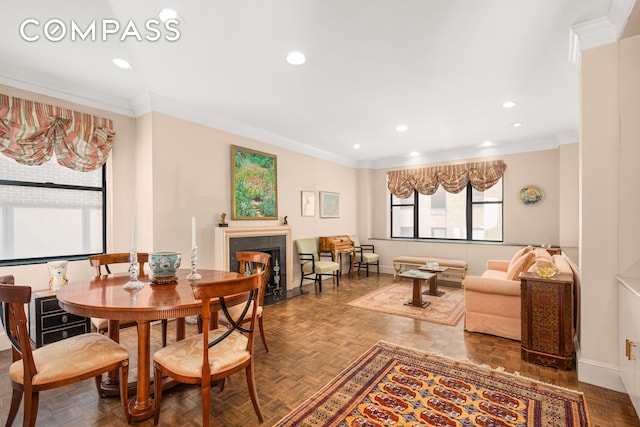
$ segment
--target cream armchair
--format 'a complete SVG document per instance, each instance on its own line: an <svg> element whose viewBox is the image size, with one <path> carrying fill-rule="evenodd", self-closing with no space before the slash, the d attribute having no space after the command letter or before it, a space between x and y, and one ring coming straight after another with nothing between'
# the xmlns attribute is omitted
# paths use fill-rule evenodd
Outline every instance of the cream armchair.
<svg viewBox="0 0 640 427"><path fill-rule="evenodd" d="M301 267L301 276L300 287L302 287L305 278L311 278L308 276L313 276L314 283L318 285L319 292L322 292L322 275L330 275L334 277L336 282L336 286L339 286L340 267L339 263L333 260L333 255L329 253L324 253L320 254L317 249L316 238L296 239L296 248L298 252L299 260ZM321 256L331 256L331 261L325 260L321 260Z"/></svg>
<svg viewBox="0 0 640 427"><path fill-rule="evenodd" d="M355 258L351 264L351 265L355 267L357 263L358 272L363 264L366 269L366 276L369 277L369 264L376 265L377 270L377 274L379 274L379 255L375 253L374 245L361 245L358 236L350 235L349 237L354 243L355 249L355 253L351 253L350 256L355 256Z"/></svg>

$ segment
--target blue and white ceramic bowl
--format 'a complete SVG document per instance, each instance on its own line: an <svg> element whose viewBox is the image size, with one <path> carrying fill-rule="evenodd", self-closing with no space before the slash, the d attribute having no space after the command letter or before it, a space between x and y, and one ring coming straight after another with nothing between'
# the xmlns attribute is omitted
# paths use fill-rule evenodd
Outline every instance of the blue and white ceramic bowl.
<svg viewBox="0 0 640 427"><path fill-rule="evenodd" d="M152 275L152 282L158 282L175 281L176 277L176 271L180 265L181 261L181 252L163 251L165 252L150 252L148 262Z"/></svg>

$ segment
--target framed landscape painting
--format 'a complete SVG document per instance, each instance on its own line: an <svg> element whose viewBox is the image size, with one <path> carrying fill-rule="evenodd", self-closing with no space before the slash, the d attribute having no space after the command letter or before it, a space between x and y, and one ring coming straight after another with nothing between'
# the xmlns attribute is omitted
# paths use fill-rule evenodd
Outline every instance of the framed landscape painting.
<svg viewBox="0 0 640 427"><path fill-rule="evenodd" d="M231 146L232 220L255 220L278 219L277 200L277 156L233 145Z"/></svg>
<svg viewBox="0 0 640 427"><path fill-rule="evenodd" d="M336 218L340 217L340 194L331 192L320 192L320 217L325 218Z"/></svg>

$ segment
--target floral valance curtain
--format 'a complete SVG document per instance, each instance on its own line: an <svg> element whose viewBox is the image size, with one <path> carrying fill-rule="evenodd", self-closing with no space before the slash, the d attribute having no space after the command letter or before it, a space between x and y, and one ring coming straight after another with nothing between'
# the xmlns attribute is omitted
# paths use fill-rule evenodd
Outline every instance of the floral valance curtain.
<svg viewBox="0 0 640 427"><path fill-rule="evenodd" d="M469 181L473 188L479 191L484 191L497 183L503 175L506 165L501 159L495 161L470 163L393 171L387 172L387 185L391 193L397 197L403 199L410 197L415 189L419 194L430 195L434 194L440 185L449 193L458 193L464 189Z"/></svg>
<svg viewBox="0 0 640 427"><path fill-rule="evenodd" d="M24 165L40 165L50 160L54 153L59 164L78 171L90 171L100 168L106 161L111 150L115 135L111 120L97 117L63 108L0 94L0 152Z"/></svg>

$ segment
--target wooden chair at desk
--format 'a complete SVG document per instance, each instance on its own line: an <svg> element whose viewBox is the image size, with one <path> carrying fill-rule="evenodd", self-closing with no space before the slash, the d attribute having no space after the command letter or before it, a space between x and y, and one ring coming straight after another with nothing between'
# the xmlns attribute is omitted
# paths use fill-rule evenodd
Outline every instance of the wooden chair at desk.
<svg viewBox="0 0 640 427"><path fill-rule="evenodd" d="M109 266L115 264L130 264L130 253L109 253L90 256L89 261L96 271L96 279L105 274L111 274L111 270ZM108 320L100 318L92 318L92 323L98 332L105 333L108 329ZM144 264L148 262L149 254L144 252L138 252L137 257L139 265L139 275L144 275ZM162 347L166 346L167 328L167 319L162 319ZM124 323L119 323L119 328L123 328L136 325L136 322L128 322Z"/></svg>

